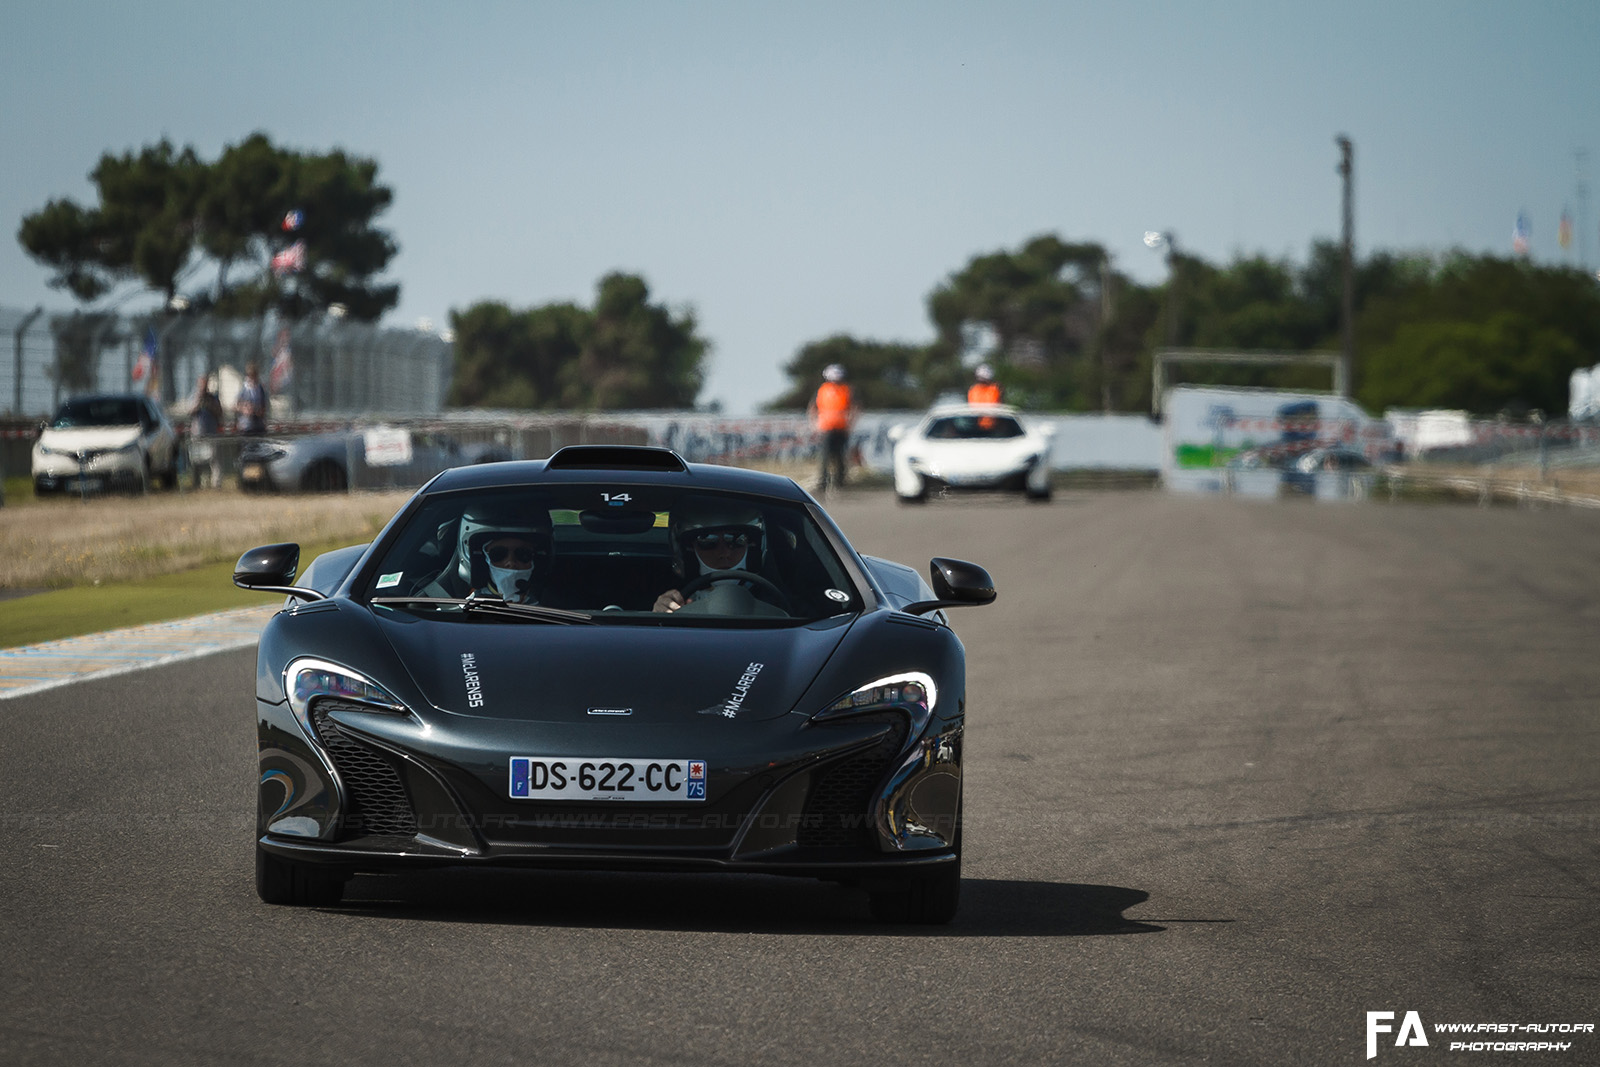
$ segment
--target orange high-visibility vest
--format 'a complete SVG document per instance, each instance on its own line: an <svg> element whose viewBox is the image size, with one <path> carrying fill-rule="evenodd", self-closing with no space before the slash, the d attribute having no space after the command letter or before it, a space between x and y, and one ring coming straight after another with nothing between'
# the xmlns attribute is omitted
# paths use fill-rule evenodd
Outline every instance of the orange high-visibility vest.
<svg viewBox="0 0 1600 1067"><path fill-rule="evenodd" d="M1001 400L1001 389L997 382L977 382L970 387L967 396L969 404L998 404Z"/></svg>
<svg viewBox="0 0 1600 1067"><path fill-rule="evenodd" d="M840 382L824 382L818 389L815 400L817 428L822 431L849 429L849 411L852 401L851 390L848 384Z"/></svg>

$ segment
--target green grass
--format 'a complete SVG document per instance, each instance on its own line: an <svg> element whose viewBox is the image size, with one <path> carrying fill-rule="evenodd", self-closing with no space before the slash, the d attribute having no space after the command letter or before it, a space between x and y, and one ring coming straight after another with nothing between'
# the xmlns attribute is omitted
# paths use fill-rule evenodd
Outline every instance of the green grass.
<svg viewBox="0 0 1600 1067"><path fill-rule="evenodd" d="M3 480L3 488L5 503L11 506L32 503L34 499L32 477L27 475L20 476L6 476Z"/></svg>
<svg viewBox="0 0 1600 1067"><path fill-rule="evenodd" d="M76 587L0 601L0 649L236 608L282 602L277 594L249 593L232 585L233 562L222 562L173 574L131 582ZM347 545L348 540L302 547L302 570L317 554Z"/></svg>

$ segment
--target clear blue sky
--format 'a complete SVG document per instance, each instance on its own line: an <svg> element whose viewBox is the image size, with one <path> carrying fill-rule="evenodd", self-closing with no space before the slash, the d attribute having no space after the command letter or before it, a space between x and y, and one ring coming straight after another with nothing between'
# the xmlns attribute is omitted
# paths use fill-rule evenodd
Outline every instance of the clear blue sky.
<svg viewBox="0 0 1600 1067"><path fill-rule="evenodd" d="M520 308L564 299L590 303L597 278L615 268L643 274L658 301L693 307L715 347L705 399L745 413L785 387L781 367L803 344L841 331L870 339L920 341L932 336L923 303L930 289L972 257L1047 231L1108 246L1118 268L1145 282L1162 278L1162 257L1140 243L1146 229L1171 229L1185 249L1217 262L1256 253L1302 261L1312 240L1339 234L1336 134L1355 140L1359 249L1451 249L1508 254L1517 211L1530 214L1536 260L1577 263L1580 240L1564 253L1555 236L1563 208L1578 216L1576 149L1590 149L1589 182L1600 188L1600 3L1595 0L1272 2L701 3L645 2L508 3L109 1L10 4L3 20L0 215L0 304L70 308L13 238L21 217L56 196L94 202L87 174L102 152L132 150L165 136L210 157L256 129L297 150L343 149L375 158L396 202L381 220L401 245L388 276L403 286L397 326L494 297ZM1600 196L1591 191L1584 234L1590 266L1600 265Z"/></svg>

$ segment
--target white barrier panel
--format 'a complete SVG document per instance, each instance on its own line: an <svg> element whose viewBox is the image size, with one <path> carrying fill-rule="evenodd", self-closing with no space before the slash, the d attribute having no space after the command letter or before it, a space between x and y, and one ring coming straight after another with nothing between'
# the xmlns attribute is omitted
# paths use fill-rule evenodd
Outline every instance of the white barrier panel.
<svg viewBox="0 0 1600 1067"><path fill-rule="evenodd" d="M672 448L693 462L737 462L754 459L815 460L820 438L803 414L728 418L700 413L618 415L612 420L645 427L653 445ZM1163 449L1161 427L1146 416L1118 414L1039 414L1022 412L1023 419L1053 429L1052 466L1058 470L1102 469L1154 472L1160 468ZM925 412L862 412L855 425L849 446L869 470L891 471L893 444L888 432L894 425L914 426Z"/></svg>

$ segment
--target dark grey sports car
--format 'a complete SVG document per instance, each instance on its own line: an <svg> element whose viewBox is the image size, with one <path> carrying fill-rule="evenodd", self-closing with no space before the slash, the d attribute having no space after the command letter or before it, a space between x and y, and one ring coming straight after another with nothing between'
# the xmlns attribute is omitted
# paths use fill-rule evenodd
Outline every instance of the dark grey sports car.
<svg viewBox="0 0 1600 1067"><path fill-rule="evenodd" d="M930 585L909 567L857 554L821 507L789 478L694 464L665 449L581 445L544 460L449 469L416 493L373 543L319 556L296 585L298 545L267 545L244 554L234 573L237 585L291 596L260 637L256 692L259 734L257 889L267 903L332 904L354 873L477 864L793 874L861 884L880 920L948 922L959 903L965 652L940 609L994 600L990 576L972 563L934 558Z"/></svg>

